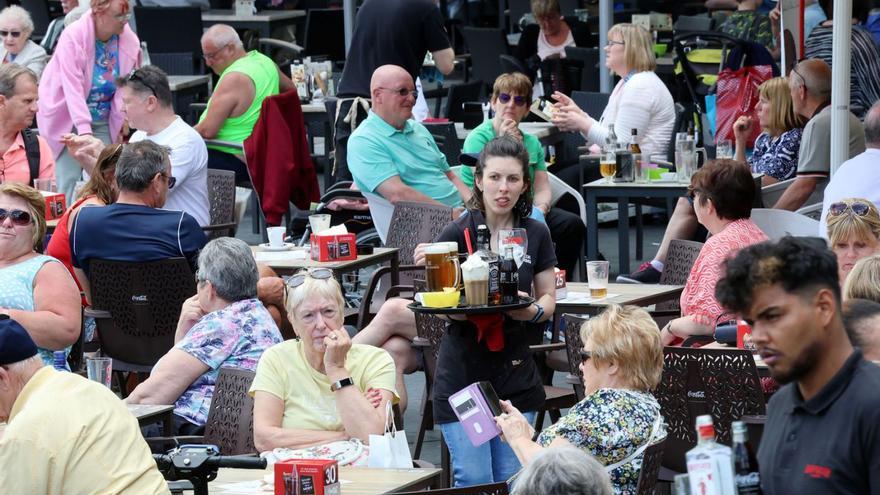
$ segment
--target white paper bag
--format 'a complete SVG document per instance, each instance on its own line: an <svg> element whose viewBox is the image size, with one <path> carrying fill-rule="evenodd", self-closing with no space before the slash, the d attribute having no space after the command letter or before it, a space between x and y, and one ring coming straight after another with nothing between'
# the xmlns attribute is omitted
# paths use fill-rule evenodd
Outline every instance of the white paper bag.
<svg viewBox="0 0 880 495"><path fill-rule="evenodd" d="M413 463L405 432L396 430L393 418L391 401L387 401L386 406L386 419L384 435L369 435L369 453L368 466L379 468L413 468Z"/></svg>

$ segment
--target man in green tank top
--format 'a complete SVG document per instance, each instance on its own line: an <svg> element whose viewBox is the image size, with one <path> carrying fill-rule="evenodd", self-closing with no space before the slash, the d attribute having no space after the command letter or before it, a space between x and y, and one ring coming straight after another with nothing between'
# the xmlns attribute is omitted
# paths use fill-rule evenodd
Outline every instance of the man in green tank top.
<svg viewBox="0 0 880 495"><path fill-rule="evenodd" d="M220 77L206 108L195 128L204 139L213 139L240 144L250 135L259 117L262 103L265 98L294 88L292 81L283 75L272 60L257 51L246 52L236 31L228 25L218 24L208 29L201 38L201 46L206 64ZM248 181L247 171L239 150L235 148L215 145L208 145L208 167L235 171L237 181Z"/></svg>

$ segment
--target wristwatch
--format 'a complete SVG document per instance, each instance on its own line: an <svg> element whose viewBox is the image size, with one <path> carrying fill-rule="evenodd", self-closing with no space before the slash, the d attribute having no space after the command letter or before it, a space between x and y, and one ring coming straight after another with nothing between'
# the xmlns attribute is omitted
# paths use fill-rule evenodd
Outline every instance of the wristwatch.
<svg viewBox="0 0 880 495"><path fill-rule="evenodd" d="M345 387L355 385L351 377L347 377L342 379L331 384L330 389L333 393Z"/></svg>

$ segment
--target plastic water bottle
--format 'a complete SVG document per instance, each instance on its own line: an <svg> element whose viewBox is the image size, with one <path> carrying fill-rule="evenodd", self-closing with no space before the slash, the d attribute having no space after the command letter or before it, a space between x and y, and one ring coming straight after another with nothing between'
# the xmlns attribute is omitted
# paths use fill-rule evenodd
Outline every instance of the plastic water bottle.
<svg viewBox="0 0 880 495"><path fill-rule="evenodd" d="M67 363L66 354L63 350L59 351L55 351L53 354L53 366L55 370L62 371L68 371Z"/></svg>

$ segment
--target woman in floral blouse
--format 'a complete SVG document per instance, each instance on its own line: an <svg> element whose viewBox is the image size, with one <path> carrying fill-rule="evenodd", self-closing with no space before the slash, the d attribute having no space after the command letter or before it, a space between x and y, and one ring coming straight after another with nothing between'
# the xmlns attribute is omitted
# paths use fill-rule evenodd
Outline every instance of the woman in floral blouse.
<svg viewBox="0 0 880 495"><path fill-rule="evenodd" d="M503 414L495 419L507 440L524 467L546 448L571 444L594 456L609 472L615 493L635 493L644 449L666 437L659 404L650 392L659 382L663 365L663 354L657 325L646 311L638 307L611 305L602 314L586 323L580 331L583 344L581 369L585 390L585 398L569 410L568 414L542 432L536 442L532 442L533 430L522 414L507 401L502 401Z"/></svg>
<svg viewBox="0 0 880 495"><path fill-rule="evenodd" d="M236 238L218 238L205 245L198 258L197 294L184 301L175 336L175 345L155 365L149 378L138 386L125 401L129 404L175 404L174 419L176 433L186 435L199 434L203 431L220 368L225 367L254 371L264 351L283 340L273 318L257 297L257 282L259 277L256 263L247 244Z"/></svg>

